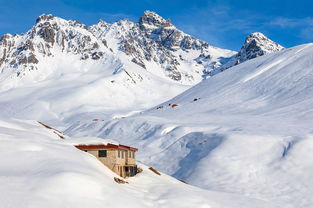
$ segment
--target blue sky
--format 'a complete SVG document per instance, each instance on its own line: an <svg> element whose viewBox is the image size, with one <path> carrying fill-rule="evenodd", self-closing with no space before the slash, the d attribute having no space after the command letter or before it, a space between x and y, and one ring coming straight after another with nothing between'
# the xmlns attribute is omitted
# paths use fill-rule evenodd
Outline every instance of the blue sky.
<svg viewBox="0 0 313 208"><path fill-rule="evenodd" d="M165 18L170 18L177 27L185 32L203 40L208 41L211 45L236 50L240 48L246 36L252 32L262 32L273 40L286 47L290 47L309 42L313 42L313 3L308 0L299 0L295 1L287 0L261 0L257 1L231 0L141 0L134 1L130 0L58 0L12 0L8 1L0 0L0 34L9 33L22 33L31 28L38 16L43 13L50 13L63 18L77 20L87 25L94 24L100 19L110 22L126 18L131 20L137 22L141 14L146 10L151 10L156 12Z"/></svg>

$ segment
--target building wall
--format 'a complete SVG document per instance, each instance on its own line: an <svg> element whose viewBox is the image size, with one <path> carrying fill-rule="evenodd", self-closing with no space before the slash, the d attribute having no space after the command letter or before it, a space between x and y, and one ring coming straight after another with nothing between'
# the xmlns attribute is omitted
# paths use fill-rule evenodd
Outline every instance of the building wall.
<svg viewBox="0 0 313 208"><path fill-rule="evenodd" d="M128 175L125 171L125 166L136 166L136 164L135 151L125 150L110 149L106 149L107 151L107 157L99 157L98 153L99 149L95 150L87 150L87 152L93 155L100 161L114 172L121 176L121 177L125 177Z"/></svg>
<svg viewBox="0 0 313 208"><path fill-rule="evenodd" d="M88 150L87 152L93 155L105 165L109 168L115 172L116 160L117 156L116 155L116 150L112 149L107 149L107 157L99 157L98 152L100 150Z"/></svg>
<svg viewBox="0 0 313 208"><path fill-rule="evenodd" d="M129 155L129 153L131 153L131 157L129 157L128 158L128 164L131 165L136 165L136 152L134 151L128 151L128 157Z"/></svg>
<svg viewBox="0 0 313 208"><path fill-rule="evenodd" d="M116 150L118 152L115 154L117 154L117 164L124 165L134 165L136 164L136 160L137 159L133 158L134 154L133 152L135 151L126 150ZM119 152L118 151L120 151L120 154L117 153ZM131 158L130 155L130 151L131 153ZM118 155L119 155L120 155L120 156L119 158ZM122 156L123 154L123 158Z"/></svg>

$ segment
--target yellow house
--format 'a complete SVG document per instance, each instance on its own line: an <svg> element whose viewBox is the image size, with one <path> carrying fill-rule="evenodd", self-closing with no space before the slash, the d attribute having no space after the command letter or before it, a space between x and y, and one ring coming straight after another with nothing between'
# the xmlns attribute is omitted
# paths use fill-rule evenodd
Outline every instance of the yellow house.
<svg viewBox="0 0 313 208"><path fill-rule="evenodd" d="M75 147L81 150L89 153L93 155L105 165L114 172L118 174L119 176L124 177L130 177L136 175L137 171L136 158L135 152L139 150L136 148L131 147L122 145L117 145L108 143L109 144L101 144L79 145L75 145Z"/></svg>

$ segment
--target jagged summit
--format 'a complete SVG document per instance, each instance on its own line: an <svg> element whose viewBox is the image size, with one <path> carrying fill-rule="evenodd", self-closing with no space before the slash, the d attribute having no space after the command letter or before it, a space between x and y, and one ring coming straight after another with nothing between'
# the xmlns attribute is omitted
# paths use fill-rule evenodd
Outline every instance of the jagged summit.
<svg viewBox="0 0 313 208"><path fill-rule="evenodd" d="M246 36L245 42L238 54L237 57L237 64L266 54L276 52L281 50L285 47L283 47L277 43L271 40L263 34L259 32L253 32L255 33L251 33L247 38Z"/></svg>
<svg viewBox="0 0 313 208"><path fill-rule="evenodd" d="M36 19L36 23L39 23L41 21L46 21L51 20L55 17L51 14L43 14L37 17L39 18Z"/></svg>
<svg viewBox="0 0 313 208"><path fill-rule="evenodd" d="M51 24L55 27L62 25L74 25L78 26L83 27L86 29L88 28L87 26L83 24L76 20L67 20L63 18L55 16L51 14L43 14L39 16L38 17L36 20L36 24L34 25L35 27L39 25L47 25ZM105 22L103 20L99 20L99 22L101 21Z"/></svg>
<svg viewBox="0 0 313 208"><path fill-rule="evenodd" d="M173 26L170 19L165 19L156 13L152 11L146 10L141 16L139 20L139 24L142 25L146 25L158 27L166 27Z"/></svg>
<svg viewBox="0 0 313 208"><path fill-rule="evenodd" d="M244 62L248 60L253 59L257 57L262 56L266 54L277 52L285 48L283 47L277 43L271 40L262 33L260 32L254 32L247 36L243 45L238 53L236 54L220 67L216 69L215 69L208 73L209 76L212 76L225 70L229 68Z"/></svg>
<svg viewBox="0 0 313 208"><path fill-rule="evenodd" d="M94 64L107 66L113 63L106 63L110 57L114 57L116 66L110 68L114 71L122 71L120 66L134 65L162 78L173 80L185 84L195 84L202 80L202 76L208 69L215 68L221 65L221 60L234 54L232 51L217 48L210 46L207 42L202 41L179 30L168 20L165 19L156 13L151 11L145 11L137 24L128 20L121 20L110 24L101 20L96 24L91 26L87 26L75 20L68 20L49 14L43 14L38 17L34 26L26 33L14 36L7 35L2 37L0 41L0 71L7 72L8 77L17 77L22 80L28 74L32 74L28 77L38 76L34 74L47 74L59 71L60 66L53 64L46 64L49 62L64 63L69 63L68 58L71 55L72 65L84 66L84 68L89 68ZM50 73L43 73L46 69ZM81 68L77 67L74 70Z"/></svg>

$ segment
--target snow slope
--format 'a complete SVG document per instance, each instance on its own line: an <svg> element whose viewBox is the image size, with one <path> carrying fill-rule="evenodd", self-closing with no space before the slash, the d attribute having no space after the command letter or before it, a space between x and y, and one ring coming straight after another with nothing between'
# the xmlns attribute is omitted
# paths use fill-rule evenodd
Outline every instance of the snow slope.
<svg viewBox="0 0 313 208"><path fill-rule="evenodd" d="M194 185L211 190L233 193L279 203L279 207L302 208L312 207L313 181L312 177L313 165L313 136L312 131L313 113L312 109L313 103L312 93L313 85L313 44L306 44L250 60L204 81L176 97L147 111L124 118L107 121L76 123L67 129L66 133L79 136L92 135L116 140L125 144L135 144L142 150L138 156L141 161L177 178L183 179ZM177 104L176 108L171 106Z"/></svg>
<svg viewBox="0 0 313 208"><path fill-rule="evenodd" d="M173 96L187 89L189 86L178 84L173 81L165 80L159 78L143 70L135 68L132 63L125 68L132 70L129 77L124 71L110 75L106 72L111 70L112 65L104 66L100 68L91 68L86 71L72 71L68 68L69 70L63 74L61 70L49 77L49 79L42 81L34 81L30 83L1 92L0 107L1 108L0 117L16 118L23 119L32 119L36 120L57 122L57 125L63 125L63 122L82 119L97 119L100 114L102 118L109 119L116 114L120 114L127 113L134 110L140 110L145 109ZM140 76L136 75L140 72Z"/></svg>
<svg viewBox="0 0 313 208"><path fill-rule="evenodd" d="M45 207L49 208L64 207L72 208L77 207L85 208L90 207L110 207L114 208L121 207L156 207L216 207L220 208L233 207L276 207L276 205L260 200L230 194L208 191L188 185L164 174L160 176L150 171L146 166L139 164L143 168L143 172L132 178L126 179L130 184L117 184L113 179L116 175L103 165L93 156L73 147L74 142L81 142L85 139L96 141L96 138L72 138L68 137L64 140L60 139L52 130L46 128L34 121L24 121L12 120L0 120L0 183L0 200L2 208L16 207L33 208Z"/></svg>

